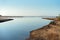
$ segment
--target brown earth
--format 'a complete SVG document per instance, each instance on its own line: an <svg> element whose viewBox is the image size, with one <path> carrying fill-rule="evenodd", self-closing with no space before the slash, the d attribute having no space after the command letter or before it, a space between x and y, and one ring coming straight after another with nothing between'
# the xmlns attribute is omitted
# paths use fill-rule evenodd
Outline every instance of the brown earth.
<svg viewBox="0 0 60 40"><path fill-rule="evenodd" d="M27 40L60 40L60 21L56 19L51 19L51 20L55 20L51 22L50 23L42 28L40 28L36 30L33 30L30 32L30 37ZM49 19L50 20L50 19Z"/></svg>

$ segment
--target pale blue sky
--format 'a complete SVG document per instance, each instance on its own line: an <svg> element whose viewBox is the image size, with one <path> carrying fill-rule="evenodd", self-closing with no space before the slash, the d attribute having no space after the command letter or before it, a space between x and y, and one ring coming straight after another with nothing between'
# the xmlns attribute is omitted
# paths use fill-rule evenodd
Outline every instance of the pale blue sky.
<svg viewBox="0 0 60 40"><path fill-rule="evenodd" d="M9 15L13 16L11 15L20 16L22 15L27 16L55 16L59 14L60 12L60 0L0 0L0 14L3 15Z"/></svg>

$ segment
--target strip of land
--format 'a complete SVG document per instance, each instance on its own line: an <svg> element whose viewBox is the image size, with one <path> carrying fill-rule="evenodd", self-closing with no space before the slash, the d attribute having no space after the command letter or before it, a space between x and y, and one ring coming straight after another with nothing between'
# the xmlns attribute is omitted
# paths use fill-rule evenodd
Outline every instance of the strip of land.
<svg viewBox="0 0 60 40"><path fill-rule="evenodd" d="M54 20L52 21L47 25L46 25L41 28L34 30L33 29L30 33L30 37L26 40L60 40L60 19L58 18L44 18L42 19Z"/></svg>

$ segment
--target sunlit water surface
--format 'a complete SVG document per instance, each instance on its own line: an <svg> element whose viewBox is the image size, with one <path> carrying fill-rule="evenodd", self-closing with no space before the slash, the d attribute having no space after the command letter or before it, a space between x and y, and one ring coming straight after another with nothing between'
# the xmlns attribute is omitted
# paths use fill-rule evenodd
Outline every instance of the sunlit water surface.
<svg viewBox="0 0 60 40"><path fill-rule="evenodd" d="M45 25L49 24L50 21L48 20L43 19L39 18L18 18L14 19L14 20L2 23L0 23L0 40L24 40L29 37L30 31L40 28Z"/></svg>

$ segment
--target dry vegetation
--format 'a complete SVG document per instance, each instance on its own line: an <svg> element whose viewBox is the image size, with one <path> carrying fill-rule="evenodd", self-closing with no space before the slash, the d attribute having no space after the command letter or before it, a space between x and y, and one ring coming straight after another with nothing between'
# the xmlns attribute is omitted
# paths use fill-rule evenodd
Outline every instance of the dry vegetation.
<svg viewBox="0 0 60 40"><path fill-rule="evenodd" d="M42 28L35 30L31 31L30 34L30 38L29 36L28 40L60 40L60 16L58 17L52 20L55 20L51 22L47 25Z"/></svg>

